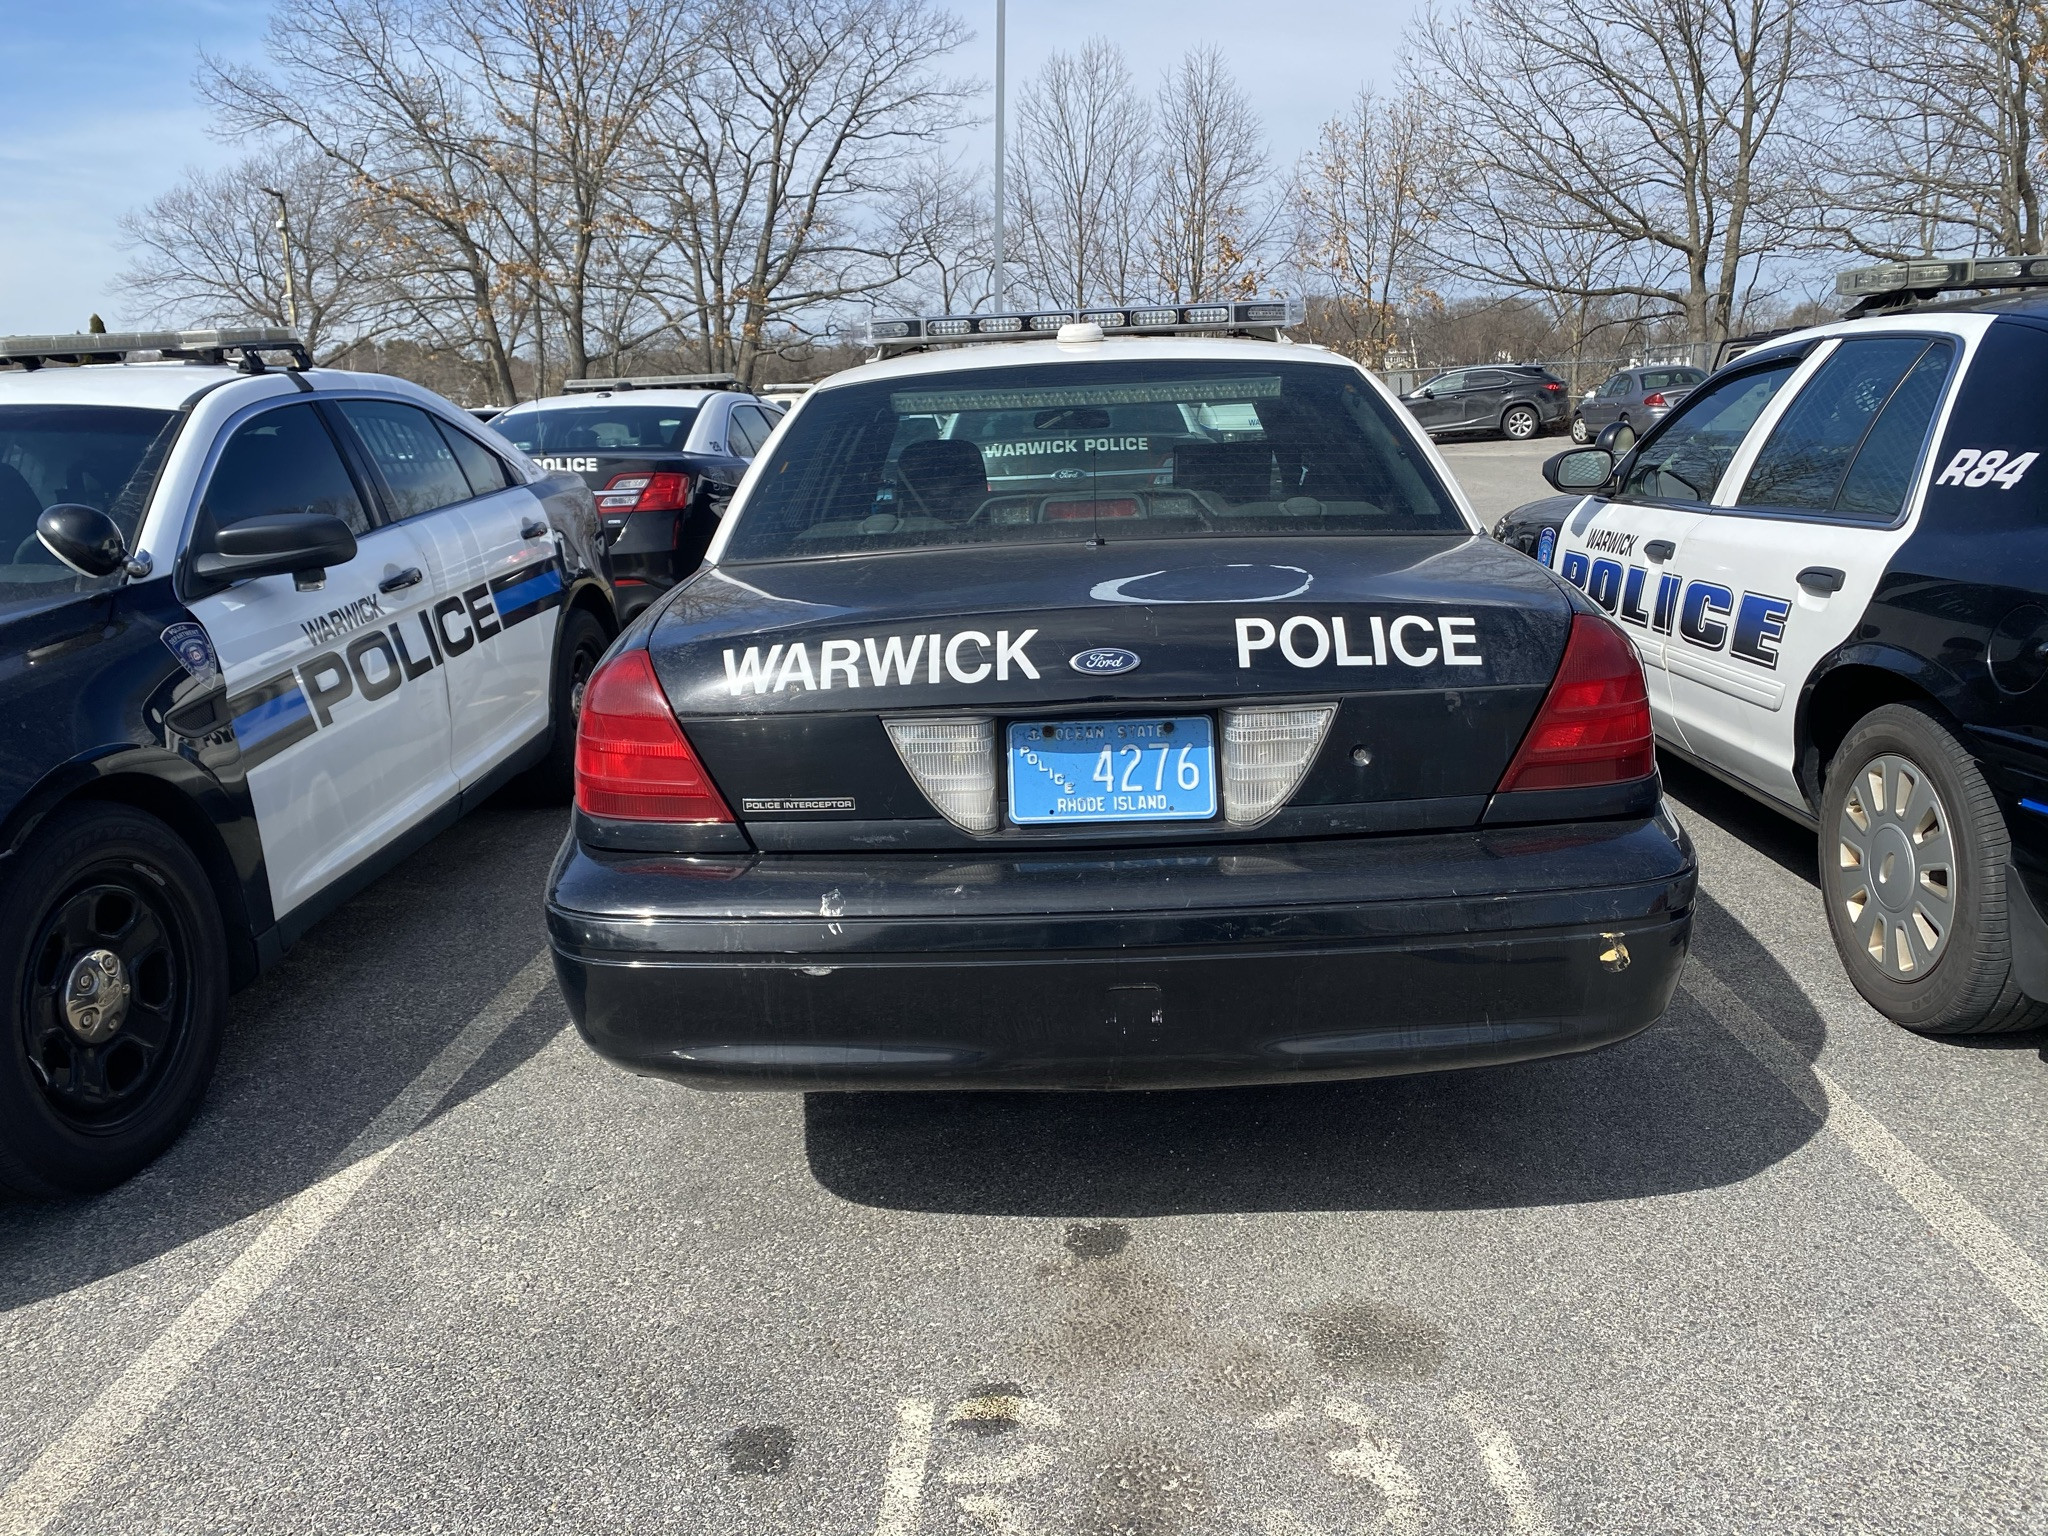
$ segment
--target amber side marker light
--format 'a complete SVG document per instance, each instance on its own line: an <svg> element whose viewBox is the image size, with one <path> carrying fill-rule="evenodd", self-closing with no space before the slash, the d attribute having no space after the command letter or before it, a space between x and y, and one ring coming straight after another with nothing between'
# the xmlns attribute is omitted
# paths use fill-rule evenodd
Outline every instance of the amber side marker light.
<svg viewBox="0 0 2048 1536"><path fill-rule="evenodd" d="M1499 785L1498 792L1593 787L1645 778L1655 771L1654 739L1643 671L1637 653L1627 636L1608 619L1575 613L1562 662L1543 703Z"/></svg>
<svg viewBox="0 0 2048 1536"><path fill-rule="evenodd" d="M636 648L610 658L589 680L579 721L575 769L575 804L589 816L619 820L682 823L732 822L733 817L685 736L658 681L647 652Z"/></svg>

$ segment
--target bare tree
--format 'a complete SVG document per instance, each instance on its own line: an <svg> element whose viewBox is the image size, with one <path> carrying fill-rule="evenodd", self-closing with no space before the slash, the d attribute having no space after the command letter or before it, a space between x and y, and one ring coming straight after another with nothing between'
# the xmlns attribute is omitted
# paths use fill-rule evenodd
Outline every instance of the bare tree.
<svg viewBox="0 0 2048 1536"><path fill-rule="evenodd" d="M198 85L231 132L295 135L346 170L362 193L385 209L393 259L411 272L410 291L434 307L453 304L458 331L482 353L489 388L503 401L515 399L511 359L520 309L519 284L497 210L492 134L471 85L435 28L445 13L426 0L289 0L272 15L266 39L269 71L204 58Z"/></svg>
<svg viewBox="0 0 2048 1536"><path fill-rule="evenodd" d="M655 151L646 181L679 248L671 320L697 334L707 366L731 368L746 380L779 334L798 337L808 315L897 281L918 258L914 244L886 211L919 158L962 122L977 87L937 75L933 66L968 35L957 19L918 0L726 0L699 33L704 67L692 90L667 96L653 121Z"/></svg>
<svg viewBox="0 0 2048 1536"><path fill-rule="evenodd" d="M897 232L893 243L905 252L906 277L900 289L905 299L937 313L973 313L993 301L994 287L992 208L983 181L956 162L933 156L910 167L899 188L891 213Z"/></svg>
<svg viewBox="0 0 2048 1536"><path fill-rule="evenodd" d="M1439 123L1425 98L1413 92L1385 99L1369 88L1361 91L1348 110L1323 124L1316 148L1298 164L1293 186L1294 260L1309 286L1330 302L1318 307L1318 329L1329 328L1327 339L1374 368L1384 368L1398 340L1402 309L1427 294L1429 235L1449 192Z"/></svg>
<svg viewBox="0 0 2048 1536"><path fill-rule="evenodd" d="M1263 128L1247 97L1231 77L1218 48L1205 46L1190 50L1164 80L1157 99L1156 202L1149 243L1162 298L1181 301L1254 294L1262 281L1257 256L1269 220L1261 220L1255 206L1268 169Z"/></svg>
<svg viewBox="0 0 2048 1536"><path fill-rule="evenodd" d="M1089 40L1078 54L1055 53L1020 95L1007 175L1021 228L1022 265L1028 281L1045 301L1072 306L1129 299L1145 266L1142 238L1152 203L1152 127L1149 106L1139 94L1122 53L1105 39Z"/></svg>
<svg viewBox="0 0 2048 1536"><path fill-rule="evenodd" d="M191 171L176 187L124 218L121 225L134 258L122 281L144 301L148 315L176 324L285 324L294 317L298 331L316 355L373 335L389 311L391 296L383 240L345 170L296 142L252 155L221 171ZM283 244L277 226L282 211L274 192L283 194L282 213L290 236L292 304L287 309Z"/></svg>
<svg viewBox="0 0 2048 1536"><path fill-rule="evenodd" d="M1876 256L1925 255L1961 247L1974 251L2037 254L2044 250L2039 162L2048 104L2048 10L2039 0L1843 0L1826 13L1825 40L1835 65L1820 77L1834 108L1812 140L1813 164L1821 174L1816 198L1826 230L1851 249Z"/></svg>
<svg viewBox="0 0 2048 1536"><path fill-rule="evenodd" d="M1761 257L1793 246L1801 236L1791 121L1817 56L1806 26L1811 0L1533 0L1475 0L1457 20L1432 13L1415 34L1426 87L1456 128L1441 149L1460 152L1464 196L1436 240L1437 252L1465 277L1494 283L1532 211L1548 228L1629 248L1628 267L1578 292L1583 299L1638 298L1677 311L1694 343L1724 337ZM1540 287L1565 281L1535 270L1514 279Z"/></svg>
<svg viewBox="0 0 2048 1536"><path fill-rule="evenodd" d="M666 92L689 89L692 73L688 7L651 0L499 0L491 5L445 8L440 25L487 111L486 167L496 183L504 238L536 303L532 332L544 375L548 331L560 340L564 378L589 375L594 331L603 335L601 349L614 352L633 345L634 289L650 270L657 240L641 224L628 192L651 114ZM605 294L623 278L626 292Z"/></svg>

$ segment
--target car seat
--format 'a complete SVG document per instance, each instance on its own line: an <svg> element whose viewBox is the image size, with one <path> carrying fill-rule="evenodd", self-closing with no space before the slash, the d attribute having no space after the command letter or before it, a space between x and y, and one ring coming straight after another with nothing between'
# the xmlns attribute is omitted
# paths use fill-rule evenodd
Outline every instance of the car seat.
<svg viewBox="0 0 2048 1536"><path fill-rule="evenodd" d="M1230 503L1270 500L1273 447L1266 441L1255 440L1235 443L1183 443L1174 448L1173 486L1212 494Z"/></svg>
<svg viewBox="0 0 2048 1536"><path fill-rule="evenodd" d="M985 461L979 445L965 439L932 439L911 444L903 449L896 466L897 483L910 505L898 507L899 514L918 513L948 522L961 522L972 516L989 493Z"/></svg>

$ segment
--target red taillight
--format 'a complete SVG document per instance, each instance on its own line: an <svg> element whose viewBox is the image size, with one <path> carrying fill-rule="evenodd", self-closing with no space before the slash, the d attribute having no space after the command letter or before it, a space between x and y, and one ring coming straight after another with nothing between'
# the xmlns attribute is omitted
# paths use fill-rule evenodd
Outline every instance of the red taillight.
<svg viewBox="0 0 2048 1536"><path fill-rule="evenodd" d="M1131 518L1139 515L1139 505L1134 499L1121 498L1090 501L1086 500L1050 501L1043 506L1042 521L1048 521Z"/></svg>
<svg viewBox="0 0 2048 1536"><path fill-rule="evenodd" d="M1576 613L1559 670L1534 721L1499 785L1500 792L1598 786L1645 778L1655 770L1654 741L1642 667L1633 645L1618 627L1604 618Z"/></svg>
<svg viewBox="0 0 2048 1536"><path fill-rule="evenodd" d="M687 741L656 678L648 653L636 648L602 663L587 685L578 727L574 792L578 807L588 815L623 820L669 822L732 822L730 812Z"/></svg>
<svg viewBox="0 0 2048 1536"><path fill-rule="evenodd" d="M1543 387L1545 392L1554 394L1563 392L1564 386L1562 383L1555 381L1549 381L1544 383Z"/></svg>
<svg viewBox="0 0 2048 1536"><path fill-rule="evenodd" d="M1668 403L1666 398L1660 391L1646 395L1644 403L1647 408L1656 409L1668 409Z"/></svg>
<svg viewBox="0 0 2048 1536"><path fill-rule="evenodd" d="M644 472L614 475L596 497L600 511L654 512L679 510L687 506L690 492L690 476L679 472Z"/></svg>

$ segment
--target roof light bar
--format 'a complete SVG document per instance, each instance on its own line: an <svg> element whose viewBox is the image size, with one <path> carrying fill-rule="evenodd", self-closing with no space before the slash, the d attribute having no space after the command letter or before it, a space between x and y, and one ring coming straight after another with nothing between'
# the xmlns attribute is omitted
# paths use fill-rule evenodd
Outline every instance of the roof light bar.
<svg viewBox="0 0 2048 1536"><path fill-rule="evenodd" d="M1837 297L1857 300L1857 309L1885 307L1944 292L1964 290L2048 286L2048 256L2001 256L1985 258L1918 259L1847 270L1838 274L1835 286Z"/></svg>
<svg viewBox="0 0 2048 1536"><path fill-rule="evenodd" d="M885 354L941 343L1004 340L1041 340L1057 334L1063 326L1077 323L1099 326L1105 335L1250 334L1276 339L1285 327L1302 324L1305 309L1299 297L1172 306L1125 306L1079 310L1028 311L990 315L962 315L876 318L869 325L869 342Z"/></svg>
<svg viewBox="0 0 2048 1536"><path fill-rule="evenodd" d="M732 372L689 375L646 376L618 378L590 378L565 380L561 386L564 393L615 392L643 389L669 389L673 388L714 390L738 388L739 381Z"/></svg>
<svg viewBox="0 0 2048 1536"><path fill-rule="evenodd" d="M219 364L236 354L246 371L262 371L261 354L286 353L298 369L314 366L305 342L293 331L279 328L255 327L152 332L114 332L0 337L0 364L12 363L29 372L48 364L86 365L124 363L137 354L155 354L165 359Z"/></svg>

